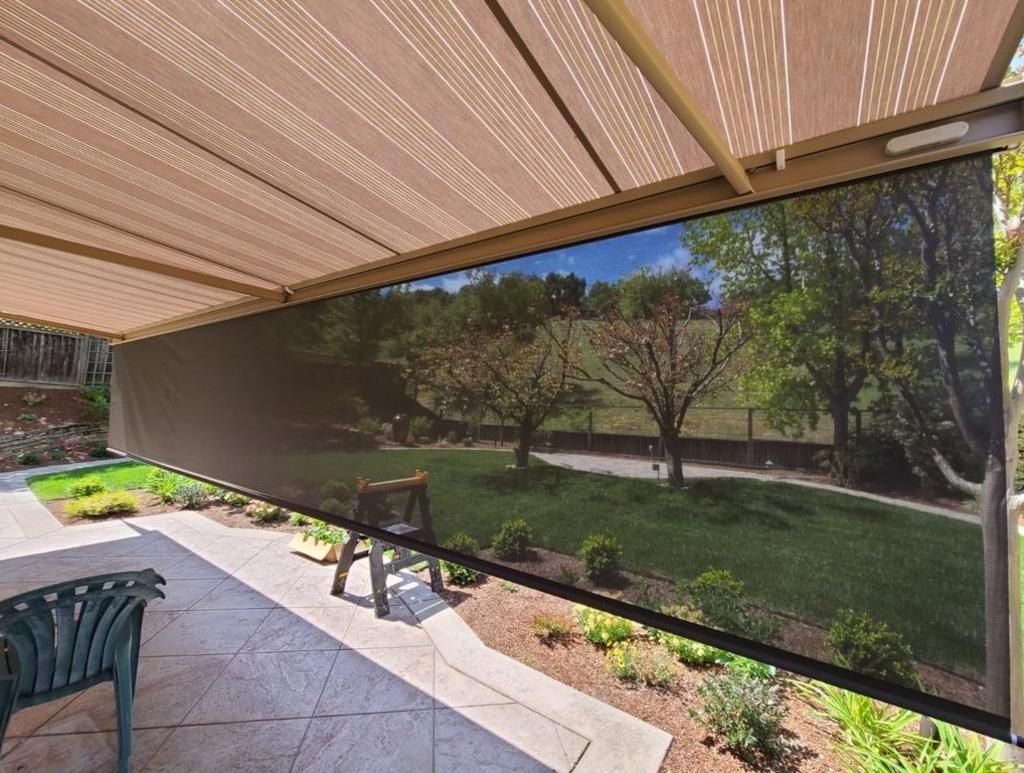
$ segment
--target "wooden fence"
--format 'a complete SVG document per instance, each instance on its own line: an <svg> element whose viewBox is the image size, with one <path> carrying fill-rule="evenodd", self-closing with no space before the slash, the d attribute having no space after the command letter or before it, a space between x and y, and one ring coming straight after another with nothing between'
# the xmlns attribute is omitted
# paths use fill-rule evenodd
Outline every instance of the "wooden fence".
<svg viewBox="0 0 1024 773"><path fill-rule="evenodd" d="M109 385L112 360L111 348L106 340L95 337L40 329L15 323L0 321L0 380L43 385Z"/></svg>
<svg viewBox="0 0 1024 773"><path fill-rule="evenodd" d="M797 470L818 469L817 454L831 449L831 445L799 441L749 438L745 440L713 438L685 437L683 441L683 456L686 461L713 463L732 466ZM552 450L662 458L662 446L659 437L652 435L588 432L551 431L542 435ZM516 428L492 424L481 424L478 429L479 439L486 442L513 443Z"/></svg>

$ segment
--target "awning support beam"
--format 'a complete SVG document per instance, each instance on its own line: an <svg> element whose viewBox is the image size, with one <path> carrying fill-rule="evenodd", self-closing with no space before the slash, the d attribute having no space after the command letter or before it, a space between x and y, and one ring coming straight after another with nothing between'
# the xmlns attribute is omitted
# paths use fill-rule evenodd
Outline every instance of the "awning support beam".
<svg viewBox="0 0 1024 773"><path fill-rule="evenodd" d="M283 302L287 300L289 292L285 287L270 288L232 280L227 278L88 245L5 225L0 225L0 238L101 261L174 278L183 281L253 297Z"/></svg>
<svg viewBox="0 0 1024 773"><path fill-rule="evenodd" d="M753 188L746 172L721 135L712 125L700 109L695 99L682 83L665 58L650 39L622 0L583 0L635 65L708 155L737 193L741 195L753 192Z"/></svg>

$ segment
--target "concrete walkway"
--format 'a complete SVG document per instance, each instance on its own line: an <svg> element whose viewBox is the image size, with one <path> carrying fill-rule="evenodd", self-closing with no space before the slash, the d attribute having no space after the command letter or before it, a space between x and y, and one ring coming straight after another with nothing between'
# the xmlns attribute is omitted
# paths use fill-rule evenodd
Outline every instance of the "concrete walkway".
<svg viewBox="0 0 1024 773"><path fill-rule="evenodd" d="M709 465L683 464L684 479L721 478L752 479L784 485L800 486L875 501L887 505L907 508L977 525L981 523L977 517L961 511L876 494L814 481ZM660 474L653 470L650 461L632 458L555 452L532 454L547 463L569 469L608 475L654 480L666 477L665 465L662 464Z"/></svg>
<svg viewBox="0 0 1024 773"><path fill-rule="evenodd" d="M32 496L23 481L34 471L0 475L0 598L76 577L153 567L167 579L166 598L149 604L145 619L136 698L135 771L256 771L401 770L407 773L435 771L657 771L672 739L668 734L485 647L458 615L411 574L392 578L392 613L385 619L374 618L365 561L357 562L342 600L328 595L331 570L287 551L288 536L268 530L228 528L192 511L64 527ZM70 698L17 712L9 726L0 763L1 771L113 771L117 740L112 689L105 683Z"/></svg>

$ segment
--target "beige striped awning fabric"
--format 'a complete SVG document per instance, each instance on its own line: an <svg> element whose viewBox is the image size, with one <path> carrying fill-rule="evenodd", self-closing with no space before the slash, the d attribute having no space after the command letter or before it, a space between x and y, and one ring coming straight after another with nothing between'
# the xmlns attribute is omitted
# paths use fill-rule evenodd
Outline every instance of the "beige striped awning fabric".
<svg viewBox="0 0 1024 773"><path fill-rule="evenodd" d="M605 14L624 16L668 69L725 154L739 159L997 87L1019 33L1022 12L1012 0L371 0L5 0L0 3L0 313L120 335L253 297L288 299L290 288L569 210L714 167L715 152L625 45Z"/></svg>

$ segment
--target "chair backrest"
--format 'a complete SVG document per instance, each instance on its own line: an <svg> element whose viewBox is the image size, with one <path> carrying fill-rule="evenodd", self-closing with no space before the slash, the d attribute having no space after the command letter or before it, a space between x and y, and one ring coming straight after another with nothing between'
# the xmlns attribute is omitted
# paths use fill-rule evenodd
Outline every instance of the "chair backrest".
<svg viewBox="0 0 1024 773"><path fill-rule="evenodd" d="M0 670L17 676L18 704L28 705L60 697L111 677L115 646L126 624L133 619L141 626L142 610L150 599L165 597L157 585L166 581L151 568L140 572L123 572L78 579L33 590L0 602L0 636L4 641L4 657L0 657Z"/></svg>

